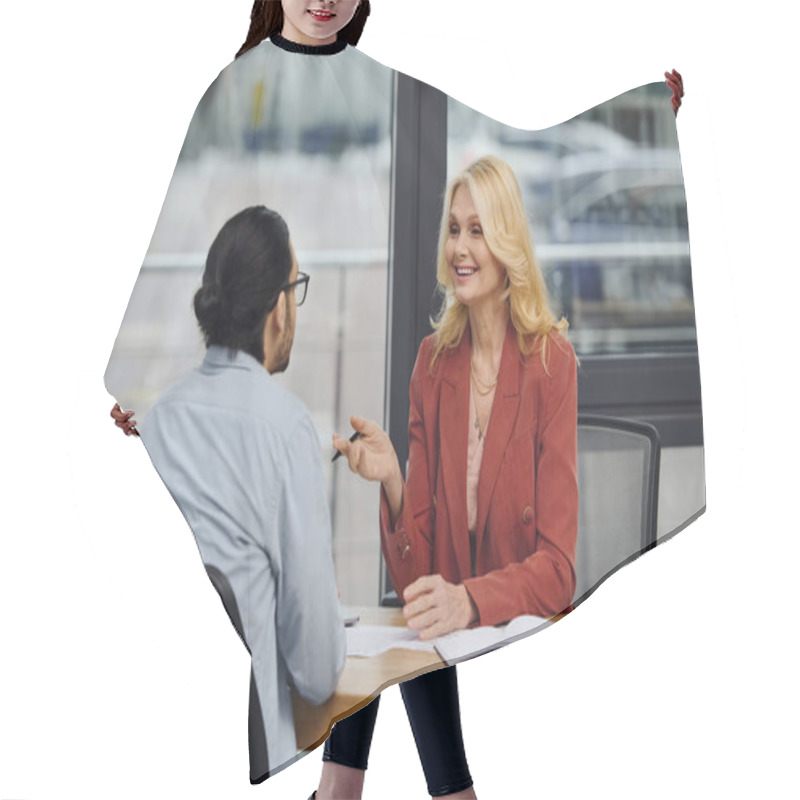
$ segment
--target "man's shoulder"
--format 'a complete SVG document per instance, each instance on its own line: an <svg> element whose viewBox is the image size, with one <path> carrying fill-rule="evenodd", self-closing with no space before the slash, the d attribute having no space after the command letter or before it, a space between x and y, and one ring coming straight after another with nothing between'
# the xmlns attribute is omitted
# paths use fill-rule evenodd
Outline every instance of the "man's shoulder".
<svg viewBox="0 0 800 800"><path fill-rule="evenodd" d="M259 387L259 391L255 398L255 406L246 410L265 424L275 428L283 438L291 436L298 427L305 426L313 427L309 410L303 401L289 389L265 373ZM265 403L259 402L259 395L263 393Z"/></svg>

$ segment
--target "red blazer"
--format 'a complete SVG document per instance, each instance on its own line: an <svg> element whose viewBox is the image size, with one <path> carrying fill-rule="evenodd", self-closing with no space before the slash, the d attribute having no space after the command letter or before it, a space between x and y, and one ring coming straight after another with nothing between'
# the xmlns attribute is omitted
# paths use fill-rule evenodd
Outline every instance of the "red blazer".
<svg viewBox="0 0 800 800"><path fill-rule="evenodd" d="M392 530L385 493L381 492L381 535L383 551L394 587L401 597L405 587L422 575L439 574L451 583L464 583L478 610L480 625L495 625L525 613L548 617L569 608L575 589L575 554L578 512L577 467L577 381L575 353L564 337L554 333L549 339L545 372L538 345L528 357L519 352L514 328L509 322L479 476L475 568L473 574L467 518L466 481L470 379L470 336L467 330L458 348L441 353L431 374L434 335L427 337L421 344L410 384L409 458L401 514Z"/></svg>

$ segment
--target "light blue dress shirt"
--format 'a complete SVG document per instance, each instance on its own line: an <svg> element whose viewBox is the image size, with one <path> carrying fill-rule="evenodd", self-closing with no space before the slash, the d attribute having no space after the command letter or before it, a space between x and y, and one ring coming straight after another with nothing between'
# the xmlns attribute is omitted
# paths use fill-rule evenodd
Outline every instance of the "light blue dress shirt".
<svg viewBox="0 0 800 800"><path fill-rule="evenodd" d="M251 355L211 345L201 366L162 394L140 427L141 437L156 468L193 531L204 563L216 567L230 582L239 610L245 639L250 651L266 736L270 775L297 755L289 683L313 704L323 702L333 693L345 661L346 640L334 574L330 523L321 466L319 441L307 409L300 400L274 380Z"/></svg>

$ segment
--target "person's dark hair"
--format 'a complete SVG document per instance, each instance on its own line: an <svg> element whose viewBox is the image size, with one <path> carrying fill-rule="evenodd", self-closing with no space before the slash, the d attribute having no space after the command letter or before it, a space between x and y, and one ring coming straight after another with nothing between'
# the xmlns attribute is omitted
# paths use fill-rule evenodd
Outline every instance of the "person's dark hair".
<svg viewBox="0 0 800 800"><path fill-rule="evenodd" d="M292 263L288 227L280 214L263 206L256 206L241 211L225 223L209 249L201 285L194 297L194 311L207 346L218 345L249 353L262 364L264 360L263 341L264 325L291 273Z"/></svg>
<svg viewBox="0 0 800 800"><path fill-rule="evenodd" d="M255 0L251 12L251 21L249 30L245 41L236 54L236 59L259 44L265 39L283 30L283 10L280 0ZM338 34L338 39L345 39L349 45L353 46L357 45L370 12L370 0L361 0L353 18Z"/></svg>

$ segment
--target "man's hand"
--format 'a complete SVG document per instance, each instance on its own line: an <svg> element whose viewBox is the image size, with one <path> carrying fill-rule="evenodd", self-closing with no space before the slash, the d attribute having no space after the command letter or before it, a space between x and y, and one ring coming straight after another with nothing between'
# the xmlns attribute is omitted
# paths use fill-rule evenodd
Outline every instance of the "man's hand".
<svg viewBox="0 0 800 800"><path fill-rule="evenodd" d="M124 432L126 436L139 436L139 432L136 428L137 422L133 417L135 412L131 411L123 412L118 403L115 403L109 415L115 420L115 425L120 428Z"/></svg>
<svg viewBox="0 0 800 800"><path fill-rule="evenodd" d="M419 631L420 639L429 640L455 630L466 628L478 618L478 613L463 583L456 585L448 582L439 574L421 577L407 587L402 595L406 603L402 611L410 629Z"/></svg>

